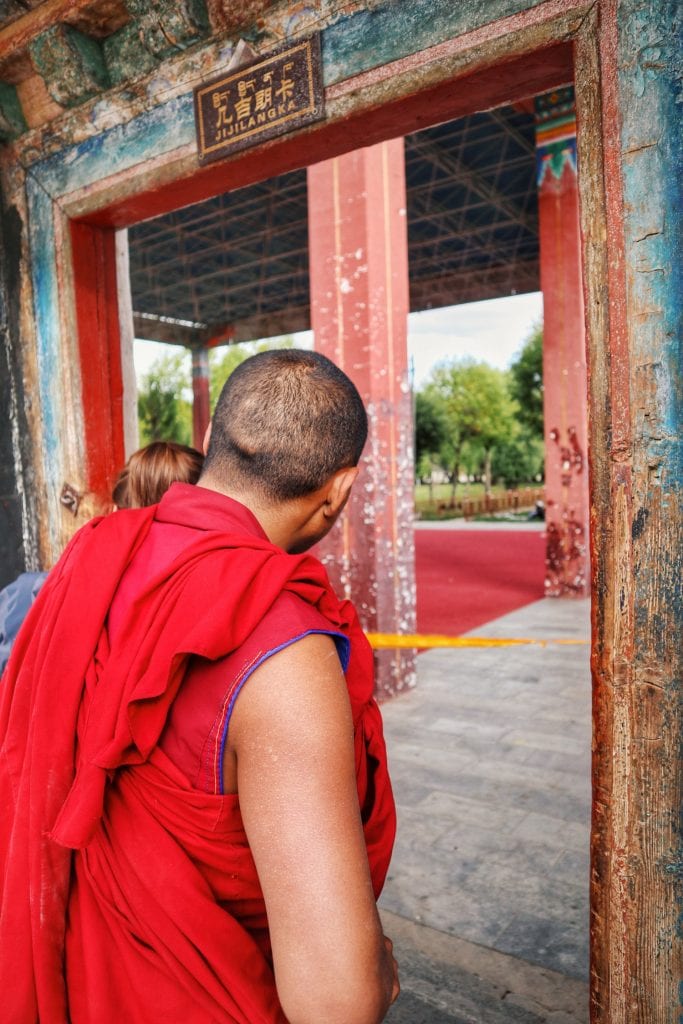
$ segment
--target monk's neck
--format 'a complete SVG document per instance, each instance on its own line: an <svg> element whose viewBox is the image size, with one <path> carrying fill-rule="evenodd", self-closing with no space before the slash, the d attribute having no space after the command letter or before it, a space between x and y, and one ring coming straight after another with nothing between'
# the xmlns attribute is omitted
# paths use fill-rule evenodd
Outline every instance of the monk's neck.
<svg viewBox="0 0 683 1024"><path fill-rule="evenodd" d="M297 503L284 502L280 504L265 503L261 495L253 492L223 487L208 477L203 479L196 485L221 494L243 505L254 515L270 542L286 551L290 549L292 542L298 531L301 512L295 507Z"/></svg>

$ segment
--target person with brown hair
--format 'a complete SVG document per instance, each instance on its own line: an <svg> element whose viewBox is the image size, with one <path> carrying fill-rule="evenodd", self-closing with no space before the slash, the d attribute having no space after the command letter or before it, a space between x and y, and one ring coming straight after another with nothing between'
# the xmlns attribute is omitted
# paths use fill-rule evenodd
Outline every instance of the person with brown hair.
<svg viewBox="0 0 683 1024"><path fill-rule="evenodd" d="M112 491L112 500L117 510L144 507L158 503L173 482L195 484L201 474L205 456L194 448L171 441L154 441L133 453L119 475ZM44 571L23 573L0 591L0 674L4 671L16 636L29 610L48 574Z"/></svg>
<svg viewBox="0 0 683 1024"><path fill-rule="evenodd" d="M195 484L200 477L205 457L197 449L171 441L153 441L132 454L119 476L112 492L112 499L117 509L146 507L158 503L173 482Z"/></svg>

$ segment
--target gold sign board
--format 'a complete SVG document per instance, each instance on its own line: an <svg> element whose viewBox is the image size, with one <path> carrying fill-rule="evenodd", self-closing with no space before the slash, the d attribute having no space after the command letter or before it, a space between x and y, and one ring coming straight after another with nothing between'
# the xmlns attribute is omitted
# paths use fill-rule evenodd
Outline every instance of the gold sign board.
<svg viewBox="0 0 683 1024"><path fill-rule="evenodd" d="M204 163L221 158L279 135L287 133L324 117L324 94L322 85L319 35L315 35L283 48L199 87L194 92L199 162Z"/></svg>

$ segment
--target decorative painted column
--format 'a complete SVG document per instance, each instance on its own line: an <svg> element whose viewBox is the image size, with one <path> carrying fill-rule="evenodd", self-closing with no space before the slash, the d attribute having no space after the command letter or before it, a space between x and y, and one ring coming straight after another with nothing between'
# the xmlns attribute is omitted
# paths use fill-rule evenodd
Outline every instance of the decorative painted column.
<svg viewBox="0 0 683 1024"><path fill-rule="evenodd" d="M587 468L587 377L576 152L576 120L573 89L569 87L536 98L536 141L539 218L540 273L544 307L543 352L547 543L545 591L547 596L582 597L589 595L588 535L589 499Z"/></svg>
<svg viewBox="0 0 683 1024"><path fill-rule="evenodd" d="M354 600L366 632L409 633L416 630L413 521L413 430L407 359L407 315L409 310L405 178L403 140L392 140L308 167L308 185L311 313L315 348L329 357L353 379L367 407L370 424L360 475L344 515L321 547L320 553L338 593ZM377 692L386 697L415 683L415 651L393 649L376 652Z"/></svg>
<svg viewBox="0 0 683 1024"><path fill-rule="evenodd" d="M194 345L191 349L192 357L193 422L193 446L201 452L203 449L203 440L210 421L210 404L208 346Z"/></svg>

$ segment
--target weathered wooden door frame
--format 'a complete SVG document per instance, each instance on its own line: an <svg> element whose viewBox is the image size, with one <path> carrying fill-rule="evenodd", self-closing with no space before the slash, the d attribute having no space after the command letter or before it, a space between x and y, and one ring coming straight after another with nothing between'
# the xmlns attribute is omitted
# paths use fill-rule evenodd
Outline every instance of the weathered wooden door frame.
<svg viewBox="0 0 683 1024"><path fill-rule="evenodd" d="M626 680L633 643L631 516L632 491L630 466L629 353L626 334L624 248L618 100L616 6L614 0L549 0L528 10L337 84L327 90L327 120L319 126L208 168L198 169L193 142L155 157L152 150L132 166L69 191L67 171L49 191L52 239L62 239L62 269L58 270L61 330L76 335L82 388L81 453L88 467L87 487L103 495L123 457L123 403L116 267L116 230L259 179L276 175L336 154L574 81L577 101L580 194L584 253L589 385L594 712L593 811L591 885L591 1000L593 1021L602 1024L648 1019L630 1014L640 986L648 1000L659 985L663 1006L676 1004L672 954L662 953L656 966L647 967L633 931L630 865L614 853L615 844L627 834L637 811L624 781L630 771L628 744L616 742L626 711L614 677ZM666 904L670 892L651 877L641 896L652 901L652 914L673 922L675 911ZM34 188L32 216L46 229L47 203Z"/></svg>

